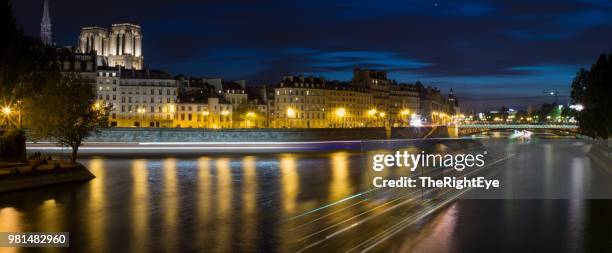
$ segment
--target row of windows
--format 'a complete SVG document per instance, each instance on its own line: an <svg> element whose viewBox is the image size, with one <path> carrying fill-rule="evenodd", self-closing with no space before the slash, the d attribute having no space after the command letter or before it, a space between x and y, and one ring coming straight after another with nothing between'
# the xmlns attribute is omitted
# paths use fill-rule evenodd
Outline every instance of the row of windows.
<svg viewBox="0 0 612 253"><path fill-rule="evenodd" d="M151 86L174 86L177 84L173 81L160 81L156 82L152 81L120 81L119 84L122 85L130 85ZM98 84L109 84L111 83L111 79L107 78L106 79L102 79L98 78ZM116 81L119 79L113 79L111 84L115 84L119 83Z"/></svg>
<svg viewBox="0 0 612 253"><path fill-rule="evenodd" d="M156 106L151 106L149 107L149 111L146 111L147 107L148 106L142 105L133 105L135 106L129 105L121 105L121 112L140 112L144 113L145 112L156 113L154 112L161 113L172 113L173 111L172 106L160 106L154 107ZM144 110L142 111L139 110Z"/></svg>
<svg viewBox="0 0 612 253"><path fill-rule="evenodd" d="M196 108L196 111L204 111L208 109L208 106L187 106L183 105L179 107L180 112L181 111L193 111L193 108ZM221 110L227 110L231 109L231 106L225 106L219 105L217 108L217 105L214 105L212 109L217 110L218 107Z"/></svg>
<svg viewBox="0 0 612 253"><path fill-rule="evenodd" d="M326 101L328 101L332 99L316 98L309 98L291 97L287 97L283 96L281 97L276 97L277 102L281 102L286 103L290 102L303 103L313 103L322 104ZM369 99L349 98L341 97L343 98L334 99L332 100L339 101L355 103L366 103L371 100Z"/></svg>
<svg viewBox="0 0 612 253"><path fill-rule="evenodd" d="M143 98L142 101L137 98L133 100L132 97L128 97L127 102L128 103L137 103L146 102L146 99ZM98 98L100 100L105 100L109 101L111 98L109 94L104 95L99 93ZM158 97L156 102L154 97L150 97L149 102L152 103L163 103L163 99L162 97ZM168 103L174 103L175 99L170 97L166 97L165 102ZM126 103L126 97L122 96L121 101L122 103ZM112 98L113 102L117 99L116 95L112 95Z"/></svg>
<svg viewBox="0 0 612 253"><path fill-rule="evenodd" d="M151 95L155 95L157 90L157 95L163 95L165 92L165 95L176 95L177 93L176 89L150 89L148 94ZM141 95L141 90L139 89L127 89L127 91L123 91L120 93L124 94L128 93L126 94L132 95L130 94ZM99 91L103 91L105 88L108 92L109 91L111 90L111 86L102 87L104 86L99 86L98 89ZM142 89L142 95L147 95L147 89ZM116 91L117 89L118 88L112 86L112 91Z"/></svg>
<svg viewBox="0 0 612 253"><path fill-rule="evenodd" d="M194 119L199 122L200 121L208 121L209 116L204 116L200 114L184 114L180 114L180 120L184 121L185 120L191 121ZM229 121L232 119L228 116L220 116L219 119L219 121L223 122L224 121ZM210 120L214 122L214 118L210 118L212 119ZM179 115L177 115L176 118L177 120L179 117ZM193 115L197 116L195 117L193 117Z"/></svg>

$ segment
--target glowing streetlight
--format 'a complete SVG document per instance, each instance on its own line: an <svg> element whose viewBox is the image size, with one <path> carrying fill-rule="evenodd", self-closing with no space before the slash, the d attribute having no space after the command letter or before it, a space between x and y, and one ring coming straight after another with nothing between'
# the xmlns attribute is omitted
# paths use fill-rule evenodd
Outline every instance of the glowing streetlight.
<svg viewBox="0 0 612 253"><path fill-rule="evenodd" d="M296 115L296 113L294 109L292 108L287 108L287 116L290 118L294 118Z"/></svg>
<svg viewBox="0 0 612 253"><path fill-rule="evenodd" d="M578 111L582 111L584 108L584 106L580 104L575 104L577 105L571 105L569 106L570 108L575 110Z"/></svg>
<svg viewBox="0 0 612 253"><path fill-rule="evenodd" d="M207 116L210 114L209 111L204 111L203 110L202 115Z"/></svg>
<svg viewBox="0 0 612 253"><path fill-rule="evenodd" d="M229 115L229 111L225 110L224 110L220 113L224 116L225 116Z"/></svg>
<svg viewBox="0 0 612 253"><path fill-rule="evenodd" d="M410 110L404 109L406 110L403 110L399 113L404 116L410 115Z"/></svg>
<svg viewBox="0 0 612 253"><path fill-rule="evenodd" d="M247 112L246 115L246 117L251 118L255 117L255 113L253 112Z"/></svg>
<svg viewBox="0 0 612 253"><path fill-rule="evenodd" d="M368 116L373 117L375 117L377 112L377 111L376 109L375 109L368 110Z"/></svg>
<svg viewBox="0 0 612 253"><path fill-rule="evenodd" d="M381 117L385 117L386 115L386 113L384 112L380 112L379 115Z"/></svg>
<svg viewBox="0 0 612 253"><path fill-rule="evenodd" d="M7 106L3 108L2 111L4 114L8 116L10 113L11 115L12 109L8 106Z"/></svg>
<svg viewBox="0 0 612 253"><path fill-rule="evenodd" d="M346 110L344 108L340 108L336 110L336 115L341 118L345 116L346 114Z"/></svg>

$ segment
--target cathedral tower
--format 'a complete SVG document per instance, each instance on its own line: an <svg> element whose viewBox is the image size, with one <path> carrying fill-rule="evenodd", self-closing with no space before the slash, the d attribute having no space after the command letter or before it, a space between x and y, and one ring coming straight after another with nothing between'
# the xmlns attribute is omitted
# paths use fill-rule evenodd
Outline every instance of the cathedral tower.
<svg viewBox="0 0 612 253"><path fill-rule="evenodd" d="M48 45L52 45L53 44L52 39L52 34L51 30L52 26L50 17L49 10L48 0L44 0L43 8L43 12L41 24L40 37L43 42Z"/></svg>

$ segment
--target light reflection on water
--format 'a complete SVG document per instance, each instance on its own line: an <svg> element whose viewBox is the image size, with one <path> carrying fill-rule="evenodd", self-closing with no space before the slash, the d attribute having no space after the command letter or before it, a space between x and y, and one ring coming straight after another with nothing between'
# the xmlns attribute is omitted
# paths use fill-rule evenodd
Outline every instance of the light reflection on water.
<svg viewBox="0 0 612 253"><path fill-rule="evenodd" d="M138 240L143 241L149 240L148 234L149 230L148 223L149 215L147 203L149 198L148 193L148 176L147 161L143 159L137 159L132 162L131 173L133 183L131 199L132 209L133 211L131 217L133 223L132 228L132 235L131 240L134 241ZM132 243L132 247L131 252L150 252L147 244Z"/></svg>
<svg viewBox="0 0 612 253"><path fill-rule="evenodd" d="M105 195L107 188L105 185L106 173L103 160L100 158L94 158L85 166L97 177L88 183L89 187L88 191L90 200L84 203L88 211L88 215L87 224L89 228L87 232L88 237L89 252L106 252L105 247L106 236L107 234L105 230L107 225L106 218L107 212L105 209L105 204L106 200Z"/></svg>

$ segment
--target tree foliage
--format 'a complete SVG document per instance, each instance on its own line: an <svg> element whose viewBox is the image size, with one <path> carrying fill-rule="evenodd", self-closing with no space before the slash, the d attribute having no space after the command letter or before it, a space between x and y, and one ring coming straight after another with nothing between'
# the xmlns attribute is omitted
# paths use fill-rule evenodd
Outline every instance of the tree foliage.
<svg viewBox="0 0 612 253"><path fill-rule="evenodd" d="M0 0L0 98L6 101L12 101L26 97L43 86L59 74L55 59L55 49L41 42L38 38L34 38L24 35L23 31L17 28L10 4L7 0Z"/></svg>
<svg viewBox="0 0 612 253"><path fill-rule="evenodd" d="M612 94L612 55L602 54L589 71L582 69L578 72L572 83L572 90L571 94L573 103L583 105L584 109L578 113L578 119L581 131L587 135L595 138L597 137L606 139L611 137L612 129L612 100L610 97Z"/></svg>
<svg viewBox="0 0 612 253"><path fill-rule="evenodd" d="M40 93L34 96L28 105L33 113L28 122L34 138L51 138L63 146L67 146L72 148L71 162L75 163L78 149L83 140L99 127L106 126L108 118L108 108L103 107L95 102L95 91L89 80L85 80L76 73L65 73L56 84L43 87Z"/></svg>

